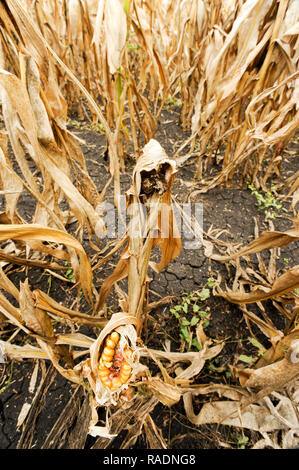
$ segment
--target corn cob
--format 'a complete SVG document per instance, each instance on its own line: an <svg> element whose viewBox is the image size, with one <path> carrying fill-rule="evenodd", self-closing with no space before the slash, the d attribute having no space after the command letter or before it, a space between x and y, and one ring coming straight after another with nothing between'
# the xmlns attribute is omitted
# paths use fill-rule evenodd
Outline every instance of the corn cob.
<svg viewBox="0 0 299 470"><path fill-rule="evenodd" d="M98 371L100 379L105 387L113 391L117 390L119 387L127 382L131 374L132 368L126 360L132 358L133 351L125 346L124 354L117 347L119 339L119 335L115 330L107 337L99 362Z"/></svg>

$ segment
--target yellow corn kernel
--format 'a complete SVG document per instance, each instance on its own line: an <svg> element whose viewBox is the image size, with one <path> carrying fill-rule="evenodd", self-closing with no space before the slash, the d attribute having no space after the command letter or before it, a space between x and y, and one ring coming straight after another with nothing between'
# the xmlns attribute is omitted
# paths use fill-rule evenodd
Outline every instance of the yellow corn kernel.
<svg viewBox="0 0 299 470"><path fill-rule="evenodd" d="M117 389L122 385L122 383L121 379L117 376L112 378L111 391L115 391Z"/></svg>
<svg viewBox="0 0 299 470"><path fill-rule="evenodd" d="M103 384L106 388L111 388L111 383L112 385L111 379L108 377L102 377L101 380Z"/></svg>
<svg viewBox="0 0 299 470"><path fill-rule="evenodd" d="M110 370L109 369L105 367L106 368L100 369L99 368L99 372L98 370L99 375L101 378L106 377L108 377L110 373Z"/></svg>
<svg viewBox="0 0 299 470"><path fill-rule="evenodd" d="M109 376L109 374L107 375L99 375L100 379L102 382L103 383L109 382L109 380L111 380Z"/></svg>
<svg viewBox="0 0 299 470"><path fill-rule="evenodd" d="M131 371L120 371L119 377L127 380L130 376L131 375Z"/></svg>
<svg viewBox="0 0 299 470"><path fill-rule="evenodd" d="M107 347L111 349L115 349L115 345L116 346L113 340L109 337L108 337L106 341L106 347Z"/></svg>
<svg viewBox="0 0 299 470"><path fill-rule="evenodd" d="M115 331L113 331L110 336L110 339L116 344L119 340L119 334Z"/></svg>
<svg viewBox="0 0 299 470"><path fill-rule="evenodd" d="M120 375L119 375L122 382L122 383L126 383L128 380L131 374L132 369L130 365L128 363L124 362L121 366L120 371Z"/></svg>
<svg viewBox="0 0 299 470"><path fill-rule="evenodd" d="M111 361L113 357L114 356L107 355L103 353L101 357L101 359L104 363L107 362L111 362Z"/></svg>
<svg viewBox="0 0 299 470"><path fill-rule="evenodd" d="M105 347L103 351L103 354L107 356L108 357L113 357L114 353L114 349L108 348L110 347Z"/></svg>
<svg viewBox="0 0 299 470"><path fill-rule="evenodd" d="M123 385L124 384L128 381L128 380L130 376L130 373L129 373L125 375L124 373L120 373L120 376L119 377Z"/></svg>
<svg viewBox="0 0 299 470"><path fill-rule="evenodd" d="M109 369L112 367L113 363L114 362L110 362L106 361L105 364L105 366Z"/></svg>

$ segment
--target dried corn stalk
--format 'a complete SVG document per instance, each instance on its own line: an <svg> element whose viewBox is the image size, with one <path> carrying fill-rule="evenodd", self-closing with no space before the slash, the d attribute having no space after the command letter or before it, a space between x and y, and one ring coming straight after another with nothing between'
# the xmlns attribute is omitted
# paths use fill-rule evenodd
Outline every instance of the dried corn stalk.
<svg viewBox="0 0 299 470"><path fill-rule="evenodd" d="M0 154L1 177L0 184L5 196L5 205L4 212L1 216L3 240L22 240L23 244L11 242L1 249L1 259L27 265L63 269L56 263L47 263L37 259L29 260L30 250L37 256L47 254L69 263L87 299L92 303L91 280L91 268L80 243L68 234L65 227L70 222L77 222L77 238L81 239L85 228L92 234L102 235L105 228L100 215L96 209L102 198L88 174L83 154L76 140L66 129L66 114L67 106L59 90L53 62L42 37L38 35L19 2L9 2L1 7L3 22L3 30L0 59L1 63L0 78L1 99L4 122L19 171L15 171L13 159L7 150L7 139L2 131L1 135ZM34 209L30 215L33 224L27 224L18 213L19 198L24 191L37 203L32 205ZM4 290L12 292L12 285L7 281ZM26 259L18 255L26 249ZM66 250L60 247L65 243ZM81 267L78 258L79 254Z"/></svg>
<svg viewBox="0 0 299 470"><path fill-rule="evenodd" d="M171 200L171 189L176 171L175 162L169 159L157 141L152 140L143 148L143 154L138 160L133 173L133 185L127 193L127 207L130 217L130 222L126 238L127 244L112 275L105 280L101 289L96 309L98 311L102 310L112 287L118 280L128 277L128 303L124 309L137 318L139 334L142 327L142 318L147 301L148 270L151 252L155 246L159 246L161 251L161 258L159 263L152 264L153 268L159 272L178 255L181 249L181 242L174 216Z"/></svg>
<svg viewBox="0 0 299 470"><path fill-rule="evenodd" d="M192 130L192 147L199 156L197 176L202 177L207 166L215 159L220 171L214 178L204 180L204 189L230 181L243 164L243 179L250 177L257 186L265 186L272 173L278 173L282 159L281 150L287 143L298 125L298 9L297 0L288 0L281 2L250 0L239 2L202 0L195 2L191 0L169 2L133 0L127 2L102 0L98 2L77 0L69 2L50 0L42 9L39 3L28 0L26 4L26 15L21 15L21 2L7 2L13 21L3 5L2 12L8 32L14 30L15 37L25 42L28 51L39 65L43 77L50 73L52 82L46 90L47 101L53 106L54 97L62 94L71 106L79 103L79 111L83 117L82 88L73 88L74 76L78 77L88 94L87 100L94 120L100 120L108 139L111 153L110 165L118 185L118 165L124 167L124 147L133 142L134 154L138 154L140 145L139 136L141 132L147 141L154 137L158 117L167 98L179 96L181 103L181 120L183 128ZM56 56L56 66L45 61L47 47L41 38L45 39ZM263 174L263 163L271 157L269 168ZM39 39L34 33L33 20L40 33ZM96 109L95 99L100 101L103 111ZM5 47L13 56L11 44L6 43ZM60 113L65 112L65 104L61 100ZM59 100L55 100L55 109L59 110ZM27 24L28 15L33 24ZM66 67L57 61L58 56ZM127 128L130 122L131 134Z"/></svg>
<svg viewBox="0 0 299 470"><path fill-rule="evenodd" d="M205 169L215 160L220 172L214 177L200 182L205 184L203 190L225 183L229 184L238 168L242 171L244 180L250 178L264 187L271 174L279 172L282 156L281 150L286 145L298 126L298 4L296 0L288 0L273 4L272 0L247 0L243 2L235 2L228 11L223 1L217 4L208 0L198 1L198 11L190 10L189 28L194 25L188 36L194 37L196 42L183 55L188 58L195 54L195 64L192 70L190 62L186 62L182 83L182 93L185 97L182 109L182 121L189 125L191 112L192 120L193 149L197 144L194 154L199 155L197 176L202 179ZM263 163L270 157L269 171L263 171ZM263 179L257 178L263 175Z"/></svg>
<svg viewBox="0 0 299 470"><path fill-rule="evenodd" d="M2 89L2 100L4 119L9 135L14 153L24 177L26 188L38 201L33 221L45 225L53 225L58 228L63 228L68 219L58 205L65 197L82 230L85 225L90 232L97 232L99 236L104 228L100 217L95 208L101 199L87 173L83 155L72 137L65 131L61 130L60 137L66 151L62 151L53 136L51 125L39 93L39 86L37 82L38 72L36 66L28 56L22 56L21 65L24 75L23 80L18 79L15 75L1 69L0 82ZM24 148L28 152L37 168L41 171L42 179L42 189L41 193L26 159ZM74 160L74 168L78 170L76 186L72 183L70 167L67 159L71 156ZM13 170L6 165L6 171L13 175Z"/></svg>

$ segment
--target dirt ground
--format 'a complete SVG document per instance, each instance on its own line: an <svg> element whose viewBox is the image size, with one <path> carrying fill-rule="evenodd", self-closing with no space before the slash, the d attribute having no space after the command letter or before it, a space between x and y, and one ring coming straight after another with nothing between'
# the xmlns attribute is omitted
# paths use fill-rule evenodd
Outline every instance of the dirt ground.
<svg viewBox="0 0 299 470"><path fill-rule="evenodd" d="M40 361L35 389L30 392L30 381L36 362L28 359L21 362L13 361L0 364L0 449L33 448L92 448L97 440L86 434L89 413L84 392L58 374L50 364ZM181 350L184 346L178 321L170 310L173 305L181 303L182 296L201 291L212 278L216 280L218 272L229 286L232 282L235 271L205 257L203 248L189 249L185 240L180 256L158 275L151 270L150 301L154 302L167 295L173 295L177 298L170 304L157 309L148 316L142 338L147 346L159 349L168 341L172 352ZM269 228L269 223L263 211L258 210L256 198L246 186L239 189L235 183L228 189L218 188L205 193L197 193L201 183L194 181L194 164L191 160L179 169L173 192L178 202L186 202L189 195L192 202L203 203L203 230L208 231L211 226L218 231L225 230L220 239L244 245L254 238L255 219L260 232ZM238 307L210 294L208 298L199 302L200 308L209 313L209 320L204 331L208 337L218 340L225 340L225 345L216 361L208 361L194 383L234 383L229 373L229 365L237 364L240 354L249 356L256 354L256 349L248 339L251 335L241 311ZM182 400L170 409L159 403L153 410L151 416L162 435L169 449L221 449L225 446L238 449L238 437L248 436L245 447L250 448L259 437L259 433L226 426L209 425L198 427L193 425L187 420ZM100 191L109 179L108 163L105 159L105 136L83 125L76 125L73 119L69 128L86 143L82 146L90 174ZM76 292L72 286L38 269L26 269L12 265L7 272L10 278L17 286L28 277L31 289L39 288L67 307L72 307L76 299ZM187 135L179 127L179 112L170 108L163 111L156 137L170 158ZM277 262L277 268L282 272L298 263L298 243L293 243L282 249L280 258ZM299 164L294 151L299 148L294 138L282 168L282 178L288 178L298 170ZM273 222L276 230L285 230L292 226L288 199L283 205L289 212L279 211L278 216ZM98 290L103 280L111 273L117 260L117 254L95 274L94 284ZM29 221L34 208L33 202L26 195L20 202L19 210ZM17 426L19 415L24 403L31 403L34 397L37 404L21 426ZM270 301L265 303L271 320L279 328L283 328L284 322ZM126 173L121 176L123 192L129 187L134 160L129 158ZM107 443L109 449L120 449L127 431L122 431L117 438ZM145 436L141 434L132 448L137 449L149 447ZM199 396L195 403L195 413L203 402L212 400L213 396ZM112 293L108 300L111 311L116 311L117 300ZM71 419L69 413L67 423L61 423L62 418L70 406L73 411ZM13 340L22 344L27 340L20 332ZM96 332L85 327L79 331L94 337ZM265 338L253 328L259 340L266 346ZM106 199L112 201L113 191L110 185ZM80 311L88 311L88 306L81 300ZM12 327L6 334L5 340L14 332ZM80 440L73 439L80 428Z"/></svg>

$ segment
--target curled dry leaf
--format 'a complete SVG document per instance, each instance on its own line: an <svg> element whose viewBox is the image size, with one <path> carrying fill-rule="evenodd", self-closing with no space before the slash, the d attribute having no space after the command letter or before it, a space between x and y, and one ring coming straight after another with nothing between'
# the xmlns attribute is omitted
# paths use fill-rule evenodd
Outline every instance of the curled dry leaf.
<svg viewBox="0 0 299 470"><path fill-rule="evenodd" d="M53 326L49 317L46 312L36 307L35 303L33 299L32 294L29 288L28 279L26 279L25 282L20 284L20 311L26 325L30 329L34 332L41 336L48 337L54 337L54 331Z"/></svg>
<svg viewBox="0 0 299 470"><path fill-rule="evenodd" d="M104 20L106 37L107 51L107 57L110 73L115 74L120 67L122 62L122 55L124 51L127 33L127 19L124 10L123 3L119 0L105 1L105 16Z"/></svg>
<svg viewBox="0 0 299 470"><path fill-rule="evenodd" d="M50 312L56 316L60 317L65 318L75 323L84 324L90 325L102 328L107 324L108 320L102 318L96 317L81 313L82 312L72 310L62 305L43 292L37 289L32 292L35 302L36 306L40 309L45 311Z"/></svg>
<svg viewBox="0 0 299 470"><path fill-rule="evenodd" d="M243 411L239 402L225 401L212 401L214 402L204 404L199 413L195 414L193 409L191 393L189 391L184 397L184 405L188 419L194 424L198 426L210 423L216 423L222 425L226 425L245 428L261 432L267 431L271 431L275 429L285 429L285 425L282 424L280 420L274 418L266 407L259 404L248 405Z"/></svg>
<svg viewBox="0 0 299 470"><path fill-rule="evenodd" d="M225 343L221 343L213 347L207 348L210 343L207 339L202 350L198 352L192 352L180 353L154 350L146 348L142 348L140 351L140 357L144 356L152 358L161 370L163 376L163 380L158 377L149 377L143 380L141 384L146 384L147 386L158 399L161 402L167 406L171 406L179 401L183 394L192 389L190 384L192 379L198 375L203 368L206 361L218 355L221 351ZM175 371L176 375L175 378L171 378L167 373L167 369L162 366L160 360L165 360L172 365L177 364L191 363L187 368L177 367Z"/></svg>
<svg viewBox="0 0 299 470"><path fill-rule="evenodd" d="M299 266L296 266L280 276L276 279L271 288L259 286L253 290L249 293L229 291L225 292L220 289L217 290L217 295L221 296L233 303L241 304L244 303L244 304L257 302L282 295L299 287Z"/></svg>
<svg viewBox="0 0 299 470"><path fill-rule="evenodd" d="M229 289L226 293L219 288L215 289L215 294L225 298L230 302L242 304L257 302L281 295L293 290L299 286L299 266L295 266L279 277L274 281L271 287L259 286L255 286L250 293L230 291ZM285 246L294 241L299 240L299 232L297 228L285 232L271 231L265 231L253 241L236 253L226 256L213 255L212 259L225 262L233 259L237 259L242 256L258 253L266 249L271 249ZM260 263L263 266L261 258L259 258ZM265 266L263 269L266 272Z"/></svg>
<svg viewBox="0 0 299 470"><path fill-rule="evenodd" d="M217 356L222 350L224 346L224 343L220 343L215 346L209 348L210 343L208 339L203 346L202 350L197 352L191 351L183 353L162 351L150 349L145 347L140 350L140 357L151 357L154 361L165 360L172 365L178 363L182 364L187 363L191 363L187 368L183 370L180 368L176 373L176 378L174 379L174 383L180 383L181 380L187 382L194 377L199 374L203 367L204 367L205 361Z"/></svg>
<svg viewBox="0 0 299 470"><path fill-rule="evenodd" d="M265 231L258 237L253 241L246 246L237 252L228 256L213 255L212 259L223 262L238 258L242 256L258 253L266 249L270 249L279 247L283 247L294 241L299 241L299 230L296 228L291 230L283 232L275 231Z"/></svg>
<svg viewBox="0 0 299 470"><path fill-rule="evenodd" d="M3 350L6 356L13 360L19 360L28 358L33 359L48 359L47 353L41 349L31 345L21 346L15 345L2 340L0 340L1 351Z"/></svg>
<svg viewBox="0 0 299 470"><path fill-rule="evenodd" d="M71 352L67 349L65 345L56 345L56 337L54 334L54 329L50 318L47 312L38 308L35 303L34 298L29 288L28 281L27 279L24 283L21 283L20 292L20 311L26 325L30 330L32 335L35 335L37 343L47 354L51 353L49 357L56 368L60 360L64 360L71 368L73 365L73 357ZM72 375L71 370L65 372L68 376ZM63 370L63 368L59 366L59 371Z"/></svg>
<svg viewBox="0 0 299 470"><path fill-rule="evenodd" d="M263 367L259 367L258 369L236 369L236 376L240 379L240 384L244 387L250 388L261 391L262 393L267 394L271 393L272 391L281 390L288 384L292 383L299 375L299 339L295 339L290 344L283 359Z"/></svg>
<svg viewBox="0 0 299 470"><path fill-rule="evenodd" d="M8 139L4 132L0 132L0 185L1 189L5 192L5 212L9 219L9 223L17 223L19 216L17 212L17 204L22 191L23 191L23 184L21 180L15 176L12 166L8 156L7 149L7 143ZM13 187L13 192L9 193L9 192Z"/></svg>
<svg viewBox="0 0 299 470"><path fill-rule="evenodd" d="M246 390L239 387L220 384L196 387L192 392L188 392L183 396L186 413L191 422L197 425L201 425L209 423L242 427L258 431L261 433L271 432L277 430L282 430L297 429L298 425L298 417L295 410L296 402L295 396L291 389L284 395L274 392L267 397L260 399ZM217 401L213 400L203 405L200 411L196 414L193 407L192 398L194 396L211 393L216 393L221 397L225 397L226 400ZM272 399L279 403L274 407Z"/></svg>
<svg viewBox="0 0 299 470"><path fill-rule="evenodd" d="M299 340L299 327L297 326L291 330L288 334L282 334L279 336L271 338L272 346L264 352L262 356L255 365L256 369L260 368L275 362L283 358L291 345L294 341Z"/></svg>
<svg viewBox="0 0 299 470"><path fill-rule="evenodd" d="M169 407L177 403L180 399L182 395L182 390L178 386L170 384L171 383L166 383L158 377L153 377L144 382L148 388L155 396L160 402Z"/></svg>
<svg viewBox="0 0 299 470"><path fill-rule="evenodd" d="M0 241L9 239L18 240L41 240L47 242L52 242L60 244L62 243L76 250L80 257L81 265L79 269L79 274L83 292L87 299L92 303L92 293L91 289L92 279L92 272L90 264L86 254L81 244L73 237L67 233L59 230L41 226L36 224L16 225L18 224L7 224L0 227Z"/></svg>
<svg viewBox="0 0 299 470"><path fill-rule="evenodd" d="M36 120L37 126L37 136L40 141L45 144L54 142L54 136L53 132L48 116L45 106L40 96L40 89L41 85L39 72L37 66L31 57L21 54L20 57L21 72L23 79L26 83L28 91L29 98L31 103L33 112Z"/></svg>

